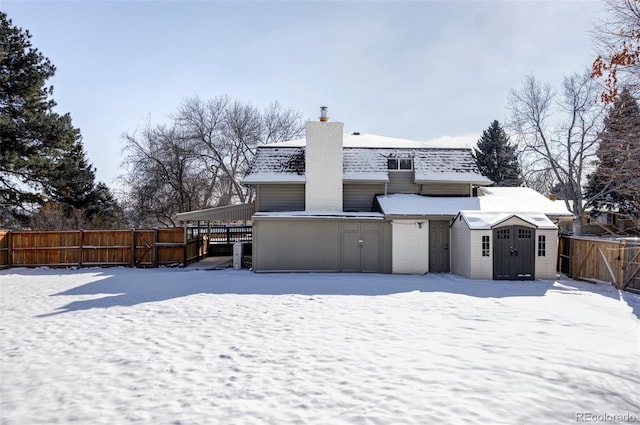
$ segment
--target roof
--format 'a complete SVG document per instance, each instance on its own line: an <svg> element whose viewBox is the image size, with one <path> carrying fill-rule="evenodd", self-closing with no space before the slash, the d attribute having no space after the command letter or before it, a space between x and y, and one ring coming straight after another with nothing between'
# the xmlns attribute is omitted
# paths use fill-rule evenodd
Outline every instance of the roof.
<svg viewBox="0 0 640 425"><path fill-rule="evenodd" d="M394 216L455 216L462 209L479 209L479 203L478 198L474 197L436 197L411 194L393 194L389 195L380 195L376 198L381 208L385 215Z"/></svg>
<svg viewBox="0 0 640 425"><path fill-rule="evenodd" d="M462 210L459 214L464 220L467 225L470 229L490 229L514 217L516 217L534 226L539 229L558 229L544 213L522 213L500 212L466 211Z"/></svg>
<svg viewBox="0 0 640 425"><path fill-rule="evenodd" d="M255 203L250 203L248 204L241 204L211 208L200 210L178 213L176 216L178 221L186 222L187 221L218 221L222 222L239 221L250 221L252 216L255 212Z"/></svg>
<svg viewBox="0 0 640 425"><path fill-rule="evenodd" d="M416 184L432 182L450 182L486 185L492 182L481 175L476 166L470 148L451 148L435 147L426 142L419 142L373 135L346 135L343 150L343 180L348 181L375 182L388 182L387 157L413 157L414 177ZM243 180L243 184L272 183L304 183L305 161L305 139L278 143L259 147L248 172Z"/></svg>
<svg viewBox="0 0 640 425"><path fill-rule="evenodd" d="M515 188L490 187L486 188L479 188L479 197L442 197L426 196L415 194L402 194L380 195L376 197L378 204L385 215L393 217L404 216L445 216L454 217L461 211L471 212L505 214L509 216L516 214L522 218L531 216L535 223L539 215L557 218L573 218L572 214L564 207L555 203L532 189L519 187Z"/></svg>
<svg viewBox="0 0 640 425"><path fill-rule="evenodd" d="M481 187L478 192L480 204L480 210L487 212L538 212L543 213L549 216L573 218L573 214L567 210L565 205L553 201L533 189L522 187Z"/></svg>
<svg viewBox="0 0 640 425"><path fill-rule="evenodd" d="M467 149L476 146L479 135L455 136L457 137L446 136L435 139L424 141L420 141L363 133L345 133L343 136L343 146L346 148L446 148L460 148ZM280 142L271 144L268 146L281 147L304 147L306 144L306 140L303 138L293 140Z"/></svg>

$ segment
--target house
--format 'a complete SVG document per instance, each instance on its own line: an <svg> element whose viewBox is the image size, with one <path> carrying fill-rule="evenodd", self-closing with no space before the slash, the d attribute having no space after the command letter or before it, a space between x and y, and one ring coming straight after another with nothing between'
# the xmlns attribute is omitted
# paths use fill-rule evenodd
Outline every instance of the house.
<svg viewBox="0 0 640 425"><path fill-rule="evenodd" d="M422 274L429 272L452 272L473 278L520 279L555 278L557 223L574 218L568 211L531 189L488 187L492 182L478 172L470 148L433 147L422 142L358 133L344 134L344 123L330 122L323 115L320 122L306 122L304 139L271 144L259 147L243 183L255 187L255 212L253 216L253 269L257 272L366 272Z"/></svg>

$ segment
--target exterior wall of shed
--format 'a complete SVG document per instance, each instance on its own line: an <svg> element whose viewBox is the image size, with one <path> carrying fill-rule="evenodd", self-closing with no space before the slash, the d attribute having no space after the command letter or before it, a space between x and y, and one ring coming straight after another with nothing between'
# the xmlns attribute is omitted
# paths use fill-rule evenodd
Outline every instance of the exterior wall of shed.
<svg viewBox="0 0 640 425"><path fill-rule="evenodd" d="M370 212L372 209L376 195L384 194L385 188L383 183L345 183L343 187L343 207L345 211Z"/></svg>
<svg viewBox="0 0 640 425"><path fill-rule="evenodd" d="M256 211L265 212L294 211L305 211L305 184L259 184L256 188Z"/></svg>
<svg viewBox="0 0 640 425"><path fill-rule="evenodd" d="M469 230L469 249L470 277L473 279L478 279L493 280L493 237L491 229L483 229L481 230ZM489 256L482 256L482 236L489 236Z"/></svg>
<svg viewBox="0 0 640 425"><path fill-rule="evenodd" d="M555 279L556 275L557 261L558 237L558 231L553 229L539 229L536 231L535 246L535 251L536 255L535 266L536 279ZM546 238L546 256L538 256L538 236L543 234Z"/></svg>
<svg viewBox="0 0 640 425"><path fill-rule="evenodd" d="M387 222L368 220L311 219L289 218L276 219L272 218L264 219L254 216L253 233L253 269L258 272L296 271L301 272L338 272L343 270L343 223L376 223L380 224L379 245L380 258L379 273L391 273L391 224Z"/></svg>
<svg viewBox="0 0 640 425"><path fill-rule="evenodd" d="M451 266L451 272L473 279L480 279L493 280L493 229L469 229L463 220L457 219L452 227L451 238L452 261ZM558 231L553 229L535 229L535 279L555 279L556 269ZM494 227L497 228L515 225L532 227L530 224L516 217L514 217ZM537 256L538 250L538 235L544 235L546 239L546 255L542 257ZM489 256L482 257L482 236L489 236L490 245Z"/></svg>
<svg viewBox="0 0 640 425"><path fill-rule="evenodd" d="M453 222L451 229L451 241L450 245L451 251L451 272L469 278L473 277L472 271L471 254L472 247L471 240L471 231L460 217Z"/></svg>
<svg viewBox="0 0 640 425"><path fill-rule="evenodd" d="M394 220L392 223L392 272L395 274L423 274L428 272L429 258L429 233L428 222L423 222L420 229L415 220Z"/></svg>

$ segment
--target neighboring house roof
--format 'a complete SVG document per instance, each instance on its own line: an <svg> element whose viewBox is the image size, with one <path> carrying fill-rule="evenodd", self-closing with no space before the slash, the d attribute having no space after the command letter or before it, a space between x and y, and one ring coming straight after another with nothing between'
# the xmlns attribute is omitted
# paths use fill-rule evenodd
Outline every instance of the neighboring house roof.
<svg viewBox="0 0 640 425"><path fill-rule="evenodd" d="M450 182L486 185L492 182L480 174L469 149L465 148L450 148L434 147L425 142L418 142L372 135L345 135L343 153L343 180L349 182L357 181L364 182L388 182L387 157L413 158L414 179L417 184L433 182ZM267 183L304 183L304 173L305 169L304 156L305 151L304 138L295 141L283 142L259 147L249 170L242 182L246 184Z"/></svg>
<svg viewBox="0 0 640 425"><path fill-rule="evenodd" d="M516 213L494 212L472 211L463 211L458 214L463 218L469 229L490 229L508 220L513 217L517 217L526 222L531 224L539 229L557 229L557 226L545 215L541 213Z"/></svg>
<svg viewBox="0 0 640 425"><path fill-rule="evenodd" d="M469 149L477 145L478 135L472 135L452 137L448 136L426 141L420 141L363 133L345 133L343 136L343 147L348 148L449 148L462 148ZM293 140L270 144L269 146L280 147L304 147L306 144L306 139L302 138Z"/></svg>

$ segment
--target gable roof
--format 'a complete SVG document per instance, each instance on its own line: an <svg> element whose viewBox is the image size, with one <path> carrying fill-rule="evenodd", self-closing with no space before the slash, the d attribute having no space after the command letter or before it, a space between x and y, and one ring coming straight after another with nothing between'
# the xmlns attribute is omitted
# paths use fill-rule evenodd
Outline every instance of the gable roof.
<svg viewBox="0 0 640 425"><path fill-rule="evenodd" d="M530 224L539 229L558 229L544 213L527 213L497 212L471 211L462 210L458 215L463 218L469 229L491 229L508 220L514 217L518 218L523 221Z"/></svg>
<svg viewBox="0 0 640 425"><path fill-rule="evenodd" d="M343 181L388 182L387 157L413 157L414 177L416 184L432 182L453 182L486 185L492 182L480 174L469 149L465 148L437 148L429 146L427 142L418 142L372 135L346 135L343 150ZM272 144L259 147L248 172L243 180L244 184L267 183L304 183L304 169L305 139Z"/></svg>

